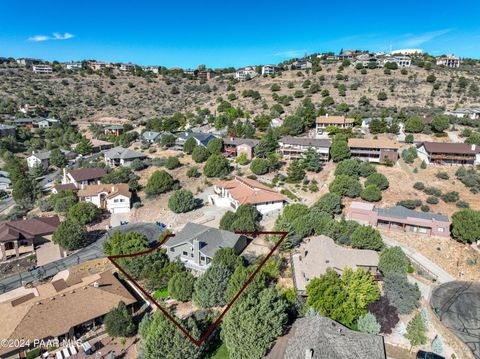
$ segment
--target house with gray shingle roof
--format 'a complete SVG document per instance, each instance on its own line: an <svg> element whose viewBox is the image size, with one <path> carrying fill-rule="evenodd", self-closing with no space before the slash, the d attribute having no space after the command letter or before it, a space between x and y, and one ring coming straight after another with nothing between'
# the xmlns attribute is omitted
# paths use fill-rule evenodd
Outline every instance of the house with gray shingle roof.
<svg viewBox="0 0 480 359"><path fill-rule="evenodd" d="M45 168L48 168L50 164L49 160L50 162L51 151L45 151L37 152L33 151L31 156L27 157L27 164L29 168L33 168L37 166L41 165ZM68 161L69 160L73 160L77 155L75 152L62 149L59 150L64 154Z"/></svg>
<svg viewBox="0 0 480 359"><path fill-rule="evenodd" d="M375 208L375 204L353 201L350 207L349 217L361 223L368 224L381 228L391 230L395 230L417 234L417 233L435 236L446 237L450 237L450 228L451 222L447 216L439 213L415 211L398 205L390 208Z"/></svg>
<svg viewBox="0 0 480 359"><path fill-rule="evenodd" d="M111 167L124 166L130 166L131 162L137 159L144 160L148 157L145 154L132 150L121 147L114 147L114 148L107 150L104 155L105 160L106 164Z"/></svg>
<svg viewBox="0 0 480 359"><path fill-rule="evenodd" d="M240 254L247 245L247 238L243 235L190 222L164 244L170 261L181 261L187 268L200 273L204 272L210 265L214 255L219 249L226 248L233 248L236 254Z"/></svg>
<svg viewBox="0 0 480 359"><path fill-rule="evenodd" d="M152 143L156 142L161 136L161 134L160 132L150 131L146 131L141 134L143 141L147 142Z"/></svg>
<svg viewBox="0 0 480 359"><path fill-rule="evenodd" d="M183 149L183 145L186 141L188 138L193 137L198 145L205 147L207 147L208 142L213 139L217 138L217 137L210 133L202 132L193 132L185 131L178 136L175 143L175 149L181 150Z"/></svg>
<svg viewBox="0 0 480 359"><path fill-rule="evenodd" d="M287 359L356 359L360 358L377 359L386 359L386 353L383 336L362 333L351 330L329 318L324 317L317 314L317 315L297 319L287 335L283 338L287 341L286 345L280 339L265 358L266 359L282 358Z"/></svg>

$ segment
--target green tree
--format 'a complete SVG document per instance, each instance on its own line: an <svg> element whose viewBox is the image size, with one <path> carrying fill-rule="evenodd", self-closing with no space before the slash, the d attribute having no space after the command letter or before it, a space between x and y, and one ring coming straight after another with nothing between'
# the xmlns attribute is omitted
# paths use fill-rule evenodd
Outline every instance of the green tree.
<svg viewBox="0 0 480 359"><path fill-rule="evenodd" d="M457 240L463 243L472 243L480 239L480 211L469 209L464 209L453 214L452 219L452 236Z"/></svg>
<svg viewBox="0 0 480 359"><path fill-rule="evenodd" d="M75 250L84 247L88 244L88 239L87 232L84 226L77 222L74 222L68 219L59 224L57 228L54 232L52 238L54 243L58 244L58 245L67 250Z"/></svg>
<svg viewBox="0 0 480 359"><path fill-rule="evenodd" d="M78 143L75 149L76 151L77 152L82 155L86 155L92 153L93 149L91 142L84 137L82 137L80 141Z"/></svg>
<svg viewBox="0 0 480 359"><path fill-rule="evenodd" d="M354 248L374 250L379 251L383 249L384 245L382 238L378 230L372 226L368 225L369 226L360 226L352 233L351 240L351 244Z"/></svg>
<svg viewBox="0 0 480 359"><path fill-rule="evenodd" d="M219 228L225 230L231 230L233 224L236 218L236 217L235 213L231 211L227 211L222 217L219 224Z"/></svg>
<svg viewBox="0 0 480 359"><path fill-rule="evenodd" d="M239 165L244 165L248 163L249 161L246 153L242 152L237 156L236 161Z"/></svg>
<svg viewBox="0 0 480 359"><path fill-rule="evenodd" d="M425 324L419 312L410 321L407 326L407 331L404 338L407 338L412 346L423 345L427 343L427 339L426 334L427 329Z"/></svg>
<svg viewBox="0 0 480 359"><path fill-rule="evenodd" d="M190 272L186 272L182 271L173 275L170 279L168 285L168 292L171 297L177 300L184 302L191 300L193 293L195 278Z"/></svg>
<svg viewBox="0 0 480 359"><path fill-rule="evenodd" d="M192 153L194 149L197 145L197 143L194 137L193 138L192 136L187 138L183 145L183 151L188 154L192 154Z"/></svg>
<svg viewBox="0 0 480 359"><path fill-rule="evenodd" d="M34 191L34 187L32 182L27 176L23 176L15 180L11 179L13 183L12 188L12 196L15 201L19 206L24 207L29 207L33 203Z"/></svg>
<svg viewBox="0 0 480 359"><path fill-rule="evenodd" d="M365 178L376 172L376 169L374 165L373 165L369 162L361 162L359 166L359 172L360 176Z"/></svg>
<svg viewBox="0 0 480 359"><path fill-rule="evenodd" d="M372 185L367 185L362 191L360 194L360 197L365 200L369 202L377 202L381 200L382 198L382 194L379 188L375 185L370 184Z"/></svg>
<svg viewBox="0 0 480 359"><path fill-rule="evenodd" d="M133 322L132 317L123 301L121 301L116 308L112 309L109 313L106 314L104 321L105 329L109 336L114 337L127 337L132 336L135 332L135 325Z"/></svg>
<svg viewBox="0 0 480 359"><path fill-rule="evenodd" d="M287 169L287 175L289 180L293 182L297 182L302 180L305 176L305 172L303 166L302 161L298 159L296 159L291 161Z"/></svg>
<svg viewBox="0 0 480 359"><path fill-rule="evenodd" d="M384 190L388 188L389 187L389 183L387 178L383 174L377 173L373 173L367 177L367 179L365 183L365 186L374 185L380 189L380 190Z"/></svg>
<svg viewBox="0 0 480 359"><path fill-rule="evenodd" d="M424 124L422 120L419 116L413 116L406 121L405 126L405 130L406 132L415 133L419 133L423 131L424 129Z"/></svg>
<svg viewBox="0 0 480 359"><path fill-rule="evenodd" d="M281 128L282 133L294 136L300 135L304 130L304 126L301 120L298 116L294 115L290 115L292 116L287 116L284 121Z"/></svg>
<svg viewBox="0 0 480 359"><path fill-rule="evenodd" d="M262 358L266 353L277 336L281 335L288 318L287 312L288 306L287 302L281 297L275 289L271 288L267 288L258 293L251 292L239 299L225 317L222 327L222 332L224 335L224 340L230 355L230 359L247 359Z"/></svg>
<svg viewBox="0 0 480 359"><path fill-rule="evenodd" d="M359 196L362 190L362 187L360 183L356 178L345 175L339 175L330 183L329 188L330 192L337 194L343 197L344 196L354 198Z"/></svg>
<svg viewBox="0 0 480 359"><path fill-rule="evenodd" d="M329 213L332 217L336 214L340 214L342 211L342 197L335 193L327 193L320 198L314 205L313 207L318 209L322 212Z"/></svg>
<svg viewBox="0 0 480 359"><path fill-rule="evenodd" d="M79 202L74 205L68 209L68 213L67 218L73 222L77 222L83 225L94 222L99 219L101 214L101 210L94 204L90 202Z"/></svg>
<svg viewBox="0 0 480 359"><path fill-rule="evenodd" d="M397 273L402 275L406 275L408 270L409 265L409 261L407 257L403 251L400 247L396 246L397 247L390 247L385 249L381 252L378 266L380 271L385 275L389 273Z"/></svg>
<svg viewBox="0 0 480 359"><path fill-rule="evenodd" d="M257 158L253 159L250 165L250 169L254 174L258 175L262 175L268 173L270 169L270 162L268 159L260 158Z"/></svg>
<svg viewBox="0 0 480 359"><path fill-rule="evenodd" d="M269 127L265 135L260 141L257 145L254 150L255 154L256 157L265 158L272 153L276 152L275 151L278 147L278 138L271 127Z"/></svg>
<svg viewBox="0 0 480 359"><path fill-rule="evenodd" d="M379 101L383 101L387 100L388 97L387 96L386 92L382 91L378 93L377 98Z"/></svg>
<svg viewBox="0 0 480 359"><path fill-rule="evenodd" d="M304 152L302 160L303 167L308 171L317 173L321 170L322 166L322 164L320 156L314 148L309 148Z"/></svg>
<svg viewBox="0 0 480 359"><path fill-rule="evenodd" d="M330 153L331 157L334 162L339 162L343 160L347 159L351 157L351 153L347 143L346 141L338 140L335 141L334 140L330 149Z"/></svg>
<svg viewBox="0 0 480 359"><path fill-rule="evenodd" d="M170 170L176 169L177 168L181 166L181 164L178 158L179 157L171 156L167 158L165 162L165 167Z"/></svg>
<svg viewBox="0 0 480 359"><path fill-rule="evenodd" d="M219 265L218 266L212 265L195 281L194 288L193 300L196 305L202 308L207 308L217 306L222 306L227 304L226 297L226 293L228 282L233 272L227 266Z"/></svg>
<svg viewBox="0 0 480 359"><path fill-rule="evenodd" d="M174 135L169 133L165 133L161 135L160 140L160 144L162 147L169 148L174 146L175 144L176 139Z"/></svg>
<svg viewBox="0 0 480 359"><path fill-rule="evenodd" d="M170 197L168 201L168 205L169 209L176 213L183 213L188 212L196 208L196 201L191 191L185 189L181 189L174 192Z"/></svg>
<svg viewBox="0 0 480 359"><path fill-rule="evenodd" d="M419 307L420 291L417 285L409 283L406 276L401 274L391 272L385 276L384 285L384 290L385 294L393 305L397 308L398 312L402 314L410 314L414 309Z"/></svg>
<svg viewBox="0 0 480 359"><path fill-rule="evenodd" d="M368 312L367 313L359 318L357 324L358 330L363 333L372 334L376 335L380 333L381 326L378 322L376 318L372 313Z"/></svg>
<svg viewBox="0 0 480 359"><path fill-rule="evenodd" d="M449 128L450 124L448 116L439 114L434 117L431 124L432 129L437 132L442 132L447 129Z"/></svg>
<svg viewBox="0 0 480 359"><path fill-rule="evenodd" d="M358 178L359 176L360 166L360 162L356 159L347 159L338 163L334 173L336 175L334 176L342 175L346 175L352 177Z"/></svg>
<svg viewBox="0 0 480 359"><path fill-rule="evenodd" d="M57 148L52 150L50 156L50 163L54 166L58 168L63 168L66 164L67 160L65 155L61 150Z"/></svg>
<svg viewBox="0 0 480 359"><path fill-rule="evenodd" d="M235 219L231 225L230 230L233 231L243 231L247 232L258 231L260 227L259 222L261 218L261 215L255 207L249 204L245 204L238 207L235 213Z"/></svg>
<svg viewBox="0 0 480 359"><path fill-rule="evenodd" d="M145 193L148 195L156 195L170 191L174 188L176 182L172 176L167 172L163 170L155 170L150 177L147 182L145 189Z"/></svg>
<svg viewBox="0 0 480 359"><path fill-rule="evenodd" d="M197 163L201 163L206 161L210 155L210 153L205 147L201 146L196 146L193 151L192 154L192 159Z"/></svg>
<svg viewBox="0 0 480 359"><path fill-rule="evenodd" d="M215 154L220 154L223 148L223 139L219 138L215 138L215 139L210 140L207 145L207 149L212 155Z"/></svg>
<svg viewBox="0 0 480 359"><path fill-rule="evenodd" d="M203 170L204 175L208 177L222 177L227 175L230 171L230 166L229 162L223 155L219 154L215 154L210 156L207 160Z"/></svg>
<svg viewBox="0 0 480 359"><path fill-rule="evenodd" d="M306 305L312 308L321 314L341 323L348 327L352 327L359 317L367 313L366 309L368 304L377 300L380 296L380 291L370 274L360 269L354 272L350 268L346 268L340 278L333 269L328 268L326 273L317 278L312 279L307 286L307 291L308 297Z"/></svg>
<svg viewBox="0 0 480 359"><path fill-rule="evenodd" d="M78 201L78 198L76 194L73 190L68 190L64 191L61 191L57 193L50 196L49 201L55 212L62 215L66 215L71 207L72 208Z"/></svg>

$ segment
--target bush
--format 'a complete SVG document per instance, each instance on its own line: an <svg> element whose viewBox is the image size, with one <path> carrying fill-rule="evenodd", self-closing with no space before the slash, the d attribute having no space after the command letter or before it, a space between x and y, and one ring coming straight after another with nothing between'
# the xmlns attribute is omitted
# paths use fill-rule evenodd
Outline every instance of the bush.
<svg viewBox="0 0 480 359"><path fill-rule="evenodd" d="M389 187L389 183L387 178L382 174L378 173L374 173L369 176L368 177L365 183L365 186L373 185L377 186L380 190L384 190L388 188Z"/></svg>
<svg viewBox="0 0 480 359"><path fill-rule="evenodd" d="M457 207L460 208L468 208L470 207L468 202L462 201L458 201L456 204Z"/></svg>
<svg viewBox="0 0 480 359"><path fill-rule="evenodd" d="M409 209L414 209L421 206L422 205L422 201L420 200L404 200L397 202L397 205L402 206Z"/></svg>
<svg viewBox="0 0 480 359"><path fill-rule="evenodd" d="M368 313L360 317L357 322L357 327L360 332L370 334L376 335L380 333L381 327L376 318L372 313L368 312Z"/></svg>
<svg viewBox="0 0 480 359"><path fill-rule="evenodd" d="M257 175L261 175L265 174L269 172L270 161L267 159L260 158L256 158L250 163L250 168L253 173Z"/></svg>
<svg viewBox="0 0 480 359"><path fill-rule="evenodd" d="M101 210L94 204L89 202L78 202L68 210L67 218L73 222L76 222L82 225L88 224L93 222L99 219L101 214Z"/></svg>
<svg viewBox="0 0 480 359"><path fill-rule="evenodd" d="M133 322L132 317L127 308L124 302L120 302L117 307L111 310L110 312L106 314L104 321L105 329L109 336L114 337L127 337L132 336L135 332L135 325Z"/></svg>
<svg viewBox="0 0 480 359"><path fill-rule="evenodd" d="M428 187L423 191L428 195L438 197L440 197L442 194L441 190L437 188L433 187Z"/></svg>
<svg viewBox="0 0 480 359"><path fill-rule="evenodd" d="M405 142L411 144L414 142L414 138L413 134L407 134L405 137Z"/></svg>
<svg viewBox="0 0 480 359"><path fill-rule="evenodd" d="M352 247L362 249L367 249L374 250L378 251L383 249L384 245L383 240L378 230L373 227L369 225L367 226L358 226L352 234L351 239L351 243Z"/></svg>
<svg viewBox="0 0 480 359"><path fill-rule="evenodd" d="M145 188L145 193L148 195L156 195L167 192L173 189L176 183L173 177L167 172L163 170L155 170L150 177Z"/></svg>
<svg viewBox="0 0 480 359"><path fill-rule="evenodd" d="M320 212L324 212L329 214L333 217L336 214L340 214L342 211L342 198L340 195L333 193L327 193L320 198L313 206L313 208L317 208Z"/></svg>
<svg viewBox="0 0 480 359"><path fill-rule="evenodd" d="M361 162L359 166L359 174L360 176L365 178L376 172L376 167L372 164L369 162Z"/></svg>
<svg viewBox="0 0 480 359"><path fill-rule="evenodd" d="M447 180L449 179L449 177L448 173L440 171L441 172L437 172L436 177L440 179Z"/></svg>
<svg viewBox="0 0 480 359"><path fill-rule="evenodd" d="M415 133L419 133L423 131L425 126L422 120L419 116L413 116L406 121L405 126L405 130L406 132Z"/></svg>
<svg viewBox="0 0 480 359"><path fill-rule="evenodd" d="M147 164L143 161L139 159L135 159L135 160L131 162L130 167L131 169L135 171L139 171L144 169L147 168Z"/></svg>
<svg viewBox="0 0 480 359"><path fill-rule="evenodd" d="M230 165L228 160L224 156L220 154L215 154L217 155L212 155L208 158L203 170L204 174L208 177L222 177L227 175L230 171Z"/></svg>
<svg viewBox="0 0 480 359"><path fill-rule="evenodd" d="M448 203L457 202L459 199L459 193L455 191L450 191L452 192L448 192L441 196L441 198L444 202Z"/></svg>
<svg viewBox="0 0 480 359"><path fill-rule="evenodd" d="M174 274L170 279L168 285L168 292L171 297L177 300L184 302L191 300L192 298L194 286L195 278L190 272L180 272Z"/></svg>
<svg viewBox="0 0 480 359"><path fill-rule="evenodd" d="M210 154L208 150L205 147L201 146L196 146L193 151L192 154L192 158L196 163L200 163L205 162L208 158Z"/></svg>
<svg viewBox="0 0 480 359"><path fill-rule="evenodd" d="M417 151L415 146L413 146L409 148L402 151L401 156L402 158L405 162L410 164L414 162L414 161L417 157Z"/></svg>
<svg viewBox="0 0 480 359"><path fill-rule="evenodd" d="M188 169L186 173L187 177L192 178L197 178L202 174L198 171L197 167L192 167Z"/></svg>
<svg viewBox="0 0 480 359"><path fill-rule="evenodd" d="M183 189L181 189L174 192L170 197L168 201L168 205L169 209L176 213L183 213L188 212L196 208L196 201L191 191Z"/></svg>
<svg viewBox="0 0 480 359"><path fill-rule="evenodd" d="M403 275L406 275L408 270L409 262L408 258L400 247L396 246L397 247L390 247L383 250L380 256L378 267L382 274L386 275L389 273L395 273Z"/></svg>
<svg viewBox="0 0 480 359"><path fill-rule="evenodd" d="M422 205L421 207L421 211L424 212L428 212L430 211L430 207L427 205Z"/></svg>
<svg viewBox="0 0 480 359"><path fill-rule="evenodd" d="M176 169L177 168L181 166L181 164L178 158L173 156L169 157L168 157L165 162L165 167L170 170Z"/></svg>
<svg viewBox="0 0 480 359"><path fill-rule="evenodd" d="M223 148L223 140L220 138L216 138L211 140L210 140L207 145L207 149L210 154L220 154Z"/></svg>
<svg viewBox="0 0 480 359"><path fill-rule="evenodd" d="M192 137L188 137L186 141L184 142L183 147L183 151L188 154L192 154L192 153L194 149L197 145L196 139Z"/></svg>
<svg viewBox="0 0 480 359"><path fill-rule="evenodd" d="M417 313L411 320L408 324L407 328L407 332L405 336L410 342L411 346L422 345L427 343L426 331L427 331L426 325L420 314L421 313ZM434 76L433 75L428 76Z"/></svg>
<svg viewBox="0 0 480 359"><path fill-rule="evenodd" d="M427 203L430 204L437 204L439 203L439 199L438 198L433 196L429 196L426 200Z"/></svg>
<svg viewBox="0 0 480 359"><path fill-rule="evenodd" d="M413 186L414 189L420 190L424 190L425 188L425 187L424 183L420 182L416 182Z"/></svg>
<svg viewBox="0 0 480 359"><path fill-rule="evenodd" d="M427 165L425 161L423 159L420 166L421 169L426 169L427 167Z"/></svg>
<svg viewBox="0 0 480 359"><path fill-rule="evenodd" d="M341 196L347 196L353 198L358 197L362 191L362 187L359 181L355 178L349 176L343 175L339 175L330 183L329 188L330 192L337 194Z"/></svg>
<svg viewBox="0 0 480 359"><path fill-rule="evenodd" d="M367 309L370 313L374 314L377 320L381 326L381 333L390 334L395 327L399 321L399 317L396 308L390 304L389 298L383 295L380 299L368 305Z"/></svg>
<svg viewBox="0 0 480 359"><path fill-rule="evenodd" d="M472 243L480 238L480 211L476 211L471 209L464 209L453 214L452 219L452 237L461 242L466 243Z"/></svg>
<svg viewBox="0 0 480 359"><path fill-rule="evenodd" d="M52 238L54 243L58 244L58 245L67 250L74 250L85 247L88 243L88 239L87 232L84 226L77 222L74 222L68 219L59 224L57 228L54 232Z"/></svg>
<svg viewBox="0 0 480 359"><path fill-rule="evenodd" d="M360 169L360 164L358 160L356 159L347 159L338 163L338 164L334 172L335 176L341 175L345 175L358 178Z"/></svg>
<svg viewBox="0 0 480 359"><path fill-rule="evenodd" d="M384 290L391 303L396 307L399 313L404 314L409 314L415 309L419 307L419 302L421 295L420 291L417 285L408 282L406 275L395 273L390 273L385 276L384 285Z"/></svg>
<svg viewBox="0 0 480 359"><path fill-rule="evenodd" d="M382 196L380 189L375 185L371 184L372 185L367 185L362 191L360 194L360 197L365 200L369 202L376 202L380 200L381 200Z"/></svg>

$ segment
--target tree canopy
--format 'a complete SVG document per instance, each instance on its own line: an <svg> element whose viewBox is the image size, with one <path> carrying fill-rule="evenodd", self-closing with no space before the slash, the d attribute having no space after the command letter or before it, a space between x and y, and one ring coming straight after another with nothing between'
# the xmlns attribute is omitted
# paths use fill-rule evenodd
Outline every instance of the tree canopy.
<svg viewBox="0 0 480 359"><path fill-rule="evenodd" d="M57 228L54 232L52 238L55 243L68 250L73 250L81 248L88 244L88 239L87 232L84 226L78 222L74 222L70 219L66 219L65 221L61 222Z"/></svg>
<svg viewBox="0 0 480 359"><path fill-rule="evenodd" d="M106 314L104 321L105 329L109 336L116 337L127 337L132 336L135 332L135 325L133 322L132 317L127 308L124 302L121 301L116 308L112 309L109 313Z"/></svg>
<svg viewBox="0 0 480 359"><path fill-rule="evenodd" d="M155 170L150 177L145 188L145 193L148 195L156 195L170 191L174 188L176 182L174 178L167 172L163 170Z"/></svg>

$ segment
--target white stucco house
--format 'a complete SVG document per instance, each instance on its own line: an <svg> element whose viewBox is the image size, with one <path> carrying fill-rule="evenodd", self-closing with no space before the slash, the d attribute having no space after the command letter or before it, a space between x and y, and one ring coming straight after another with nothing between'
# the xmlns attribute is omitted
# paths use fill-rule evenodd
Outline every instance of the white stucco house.
<svg viewBox="0 0 480 359"><path fill-rule="evenodd" d="M248 178L235 177L231 180L217 182L214 186L214 190L215 194L208 197L210 203L219 207L224 207L236 210L240 205L249 204L253 206L262 214L268 213L277 210L281 210L287 202L287 197L259 182Z"/></svg>
<svg viewBox="0 0 480 359"><path fill-rule="evenodd" d="M101 209L109 212L113 214L116 213L127 213L130 211L131 197L131 192L130 192L127 184L122 183L118 184L101 184L82 186L77 193L80 201L91 202Z"/></svg>

